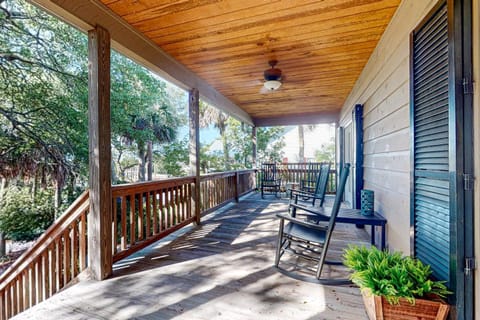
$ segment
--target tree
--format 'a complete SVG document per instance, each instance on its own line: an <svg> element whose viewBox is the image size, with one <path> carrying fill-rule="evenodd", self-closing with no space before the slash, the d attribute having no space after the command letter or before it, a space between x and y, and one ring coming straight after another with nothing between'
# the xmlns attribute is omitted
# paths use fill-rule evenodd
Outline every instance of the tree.
<svg viewBox="0 0 480 320"><path fill-rule="evenodd" d="M283 138L284 131L284 127L261 127L257 129L257 159L260 163L263 162L280 162L283 157L283 153L281 149L285 146L284 137Z"/></svg>
<svg viewBox="0 0 480 320"><path fill-rule="evenodd" d="M164 145L161 152L158 156L160 157L160 161L165 172L170 175L176 177L184 176L187 174L189 159L189 148L188 139L186 138L181 141L178 141Z"/></svg>
<svg viewBox="0 0 480 320"><path fill-rule="evenodd" d="M252 157L251 128L243 123L233 118L229 118L227 121L226 131L225 134L227 142L227 147L230 152L233 156L233 163L230 165L233 169L250 168L252 167L251 159Z"/></svg>
<svg viewBox="0 0 480 320"><path fill-rule="evenodd" d="M320 149L315 151L315 160L318 162L328 162L335 163L335 139L336 138L332 137L329 143L322 144Z"/></svg>
<svg viewBox="0 0 480 320"><path fill-rule="evenodd" d="M316 126L314 125L299 125L298 128L299 149L298 160L300 162L305 162L305 141L304 134L306 130L308 131L312 131L314 130Z"/></svg>
<svg viewBox="0 0 480 320"><path fill-rule="evenodd" d="M226 135L226 129L228 125L227 121L229 116L218 109L208 104L203 101L200 101L200 127L205 128L212 125L219 130L222 142L223 150L224 162L224 166L227 171L231 169L229 152L228 143L228 139Z"/></svg>
<svg viewBox="0 0 480 320"><path fill-rule="evenodd" d="M177 133L177 128L181 121L173 106L169 101L166 91L166 84L147 70L139 65L117 53L112 53L112 92L111 96L112 128L112 133L120 138L112 142L120 155L129 150L135 150L138 161L138 181L146 181L146 175L150 181L152 177L153 143L161 144L174 141ZM117 165L122 161L117 156ZM146 163L150 164L147 171Z"/></svg>
<svg viewBox="0 0 480 320"><path fill-rule="evenodd" d="M86 139L86 129L85 112L87 68L86 63L86 37L78 32L23 1L0 1L0 79L0 90L3 98L0 102L0 175L7 180L22 176L32 179L35 193L38 179L45 185L49 179L55 186L55 206L58 210L62 201L61 191L68 178L76 175L86 166L88 155Z"/></svg>

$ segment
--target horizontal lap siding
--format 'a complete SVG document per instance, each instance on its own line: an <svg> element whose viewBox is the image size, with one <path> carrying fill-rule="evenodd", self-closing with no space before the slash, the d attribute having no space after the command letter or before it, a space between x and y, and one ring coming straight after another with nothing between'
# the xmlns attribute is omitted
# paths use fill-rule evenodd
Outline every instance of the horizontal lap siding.
<svg viewBox="0 0 480 320"><path fill-rule="evenodd" d="M409 34L438 1L427 1L405 0L401 4L345 103L341 115L340 125L345 126L351 119L351 112L354 105L359 103L364 105L364 188L375 190L375 209L385 216L388 220L387 234L389 247L410 254L410 241L409 237L410 227L410 147L409 100Z"/></svg>

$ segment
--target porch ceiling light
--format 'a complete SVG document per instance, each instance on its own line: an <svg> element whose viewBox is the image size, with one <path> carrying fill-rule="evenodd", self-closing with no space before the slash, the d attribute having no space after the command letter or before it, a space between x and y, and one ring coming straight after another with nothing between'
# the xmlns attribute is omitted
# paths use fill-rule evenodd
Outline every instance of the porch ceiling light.
<svg viewBox="0 0 480 320"><path fill-rule="evenodd" d="M264 82L264 87L270 91L277 90L283 84L280 81L276 80L269 80Z"/></svg>
<svg viewBox="0 0 480 320"><path fill-rule="evenodd" d="M272 67L271 68L264 71L264 86L267 90L272 91L279 89L282 84L281 79L282 81L282 72L280 69L276 68L275 67L278 61L274 60L270 60L268 64Z"/></svg>

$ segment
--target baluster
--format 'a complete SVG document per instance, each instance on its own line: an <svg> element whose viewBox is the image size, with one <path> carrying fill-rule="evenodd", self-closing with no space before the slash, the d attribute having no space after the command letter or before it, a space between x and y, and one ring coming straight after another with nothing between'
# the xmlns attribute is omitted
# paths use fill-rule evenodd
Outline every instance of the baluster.
<svg viewBox="0 0 480 320"><path fill-rule="evenodd" d="M65 286L70 282L71 278L71 250L70 252L71 244L70 235L70 231L67 227L63 234L64 242L64 281L63 286Z"/></svg>
<svg viewBox="0 0 480 320"><path fill-rule="evenodd" d="M42 262L42 258L41 256L37 259L36 260L35 264L36 274L36 292L37 290L36 297L36 302L37 304L43 301L43 281Z"/></svg>
<svg viewBox="0 0 480 320"><path fill-rule="evenodd" d="M18 304L18 302L17 298L18 298L17 292L18 284L16 280L13 281L11 292L12 296L11 302L12 300L12 315L16 315L18 312L17 308Z"/></svg>
<svg viewBox="0 0 480 320"><path fill-rule="evenodd" d="M20 273L17 277L17 287L18 291L17 296L17 302L18 304L17 311L18 309L17 313L19 313L25 310L23 300L24 302L24 281L22 273Z"/></svg>
<svg viewBox="0 0 480 320"><path fill-rule="evenodd" d="M118 250L117 243L118 245L118 233L119 231L117 227L117 220L118 208L117 197L112 197L112 247L112 254L116 254Z"/></svg>
<svg viewBox="0 0 480 320"><path fill-rule="evenodd" d="M120 246L121 250L126 250L127 246L127 198L124 194L121 199L121 216L120 220L121 228L121 233Z"/></svg>
<svg viewBox="0 0 480 320"><path fill-rule="evenodd" d="M144 231L143 233L144 228L144 224L143 205L143 192L140 192L138 195L138 227L137 225L138 233L138 240L143 240L144 236Z"/></svg>
<svg viewBox="0 0 480 320"><path fill-rule="evenodd" d="M47 249L43 252L41 260L42 264L43 284L44 289L43 292L43 296L45 300L49 298L50 296L50 283L49 274L50 276L49 267L49 262L48 249Z"/></svg>
<svg viewBox="0 0 480 320"><path fill-rule="evenodd" d="M11 293L11 289L10 285L7 285L4 292L5 296L5 311L6 317L7 319L11 317L12 317Z"/></svg>
<svg viewBox="0 0 480 320"><path fill-rule="evenodd" d="M171 223L170 226L174 226L177 222L175 218L174 194L174 188L172 187L170 188L169 189L169 214L170 212L169 217Z"/></svg>
<svg viewBox="0 0 480 320"><path fill-rule="evenodd" d="M181 186L176 186L175 189L175 201L176 211L177 223L180 223L182 220L181 215L180 198L180 190Z"/></svg>
<svg viewBox="0 0 480 320"><path fill-rule="evenodd" d="M146 193L146 233L145 237L148 238L149 238L152 233L151 232L151 203L150 199L151 193L152 192L148 191Z"/></svg>
<svg viewBox="0 0 480 320"><path fill-rule="evenodd" d="M152 195L153 199L152 197L153 214L153 233L154 235L158 234L159 230L158 225L158 217L157 198L158 190L154 190Z"/></svg>
<svg viewBox="0 0 480 320"><path fill-rule="evenodd" d="M50 245L49 250L50 257L49 266L49 270L50 276L49 274L50 280L50 295L52 295L56 293L57 289L57 285L56 278L57 278L56 271L56 247L55 242Z"/></svg>
<svg viewBox="0 0 480 320"><path fill-rule="evenodd" d="M60 290L63 286L64 279L63 258L63 243L62 236L59 236L55 241L57 251L56 265L57 280L56 278L57 284L57 290ZM31 285L30 288L32 288Z"/></svg>
<svg viewBox="0 0 480 320"><path fill-rule="evenodd" d="M161 189L159 193L159 230L160 232L164 230L165 230L165 218L164 214L165 194L164 189Z"/></svg>
<svg viewBox="0 0 480 320"><path fill-rule="evenodd" d="M135 244L136 240L135 234L136 230L135 223L135 206L136 198L135 194L131 194L129 198L130 198L130 246L132 246Z"/></svg>
<svg viewBox="0 0 480 320"><path fill-rule="evenodd" d="M81 271L85 270L87 267L87 252L88 248L87 227L87 217L88 211L84 211L81 215L81 219L80 240L80 261Z"/></svg>

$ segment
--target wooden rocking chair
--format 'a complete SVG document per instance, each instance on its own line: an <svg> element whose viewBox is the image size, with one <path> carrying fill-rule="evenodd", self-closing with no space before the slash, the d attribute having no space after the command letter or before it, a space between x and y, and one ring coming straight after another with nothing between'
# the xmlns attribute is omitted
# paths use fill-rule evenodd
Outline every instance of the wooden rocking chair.
<svg viewBox="0 0 480 320"><path fill-rule="evenodd" d="M325 263L338 265L342 262L326 262L326 256L331 237L335 226L335 221L340 208L346 183L349 173L350 164L345 164L342 170L339 184L329 220L327 225L314 223L291 216L287 213L283 214L276 214L280 219L280 223L275 261L275 266L278 268L281 256L287 251L301 257L318 262L317 263L316 278L318 282L332 284L344 284L350 282L345 279L327 279L321 278L322 269Z"/></svg>

